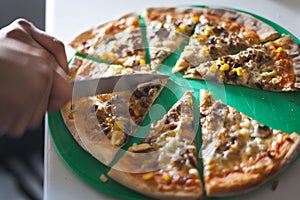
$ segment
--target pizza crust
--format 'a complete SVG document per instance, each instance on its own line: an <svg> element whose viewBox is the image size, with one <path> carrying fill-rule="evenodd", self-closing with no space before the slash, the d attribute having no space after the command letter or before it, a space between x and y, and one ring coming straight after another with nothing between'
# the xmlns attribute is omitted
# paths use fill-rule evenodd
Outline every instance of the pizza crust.
<svg viewBox="0 0 300 200"><path fill-rule="evenodd" d="M177 200L185 199L189 200L196 199L200 199L202 192L200 188L192 192L174 191L175 190L169 191L160 191L156 189L157 186L152 184L148 184L146 181L142 180L140 176L136 174L132 174L121 172L117 170L113 169L111 169L108 173L109 177L113 178L116 181L127 187L140 193L156 199Z"/></svg>
<svg viewBox="0 0 300 200"><path fill-rule="evenodd" d="M81 33L72 40L69 45L81 53L86 54L84 55L88 54L88 50L91 46L93 41L98 38L105 35L106 34L110 34L106 32L108 32L110 27L116 26L116 27L125 21L130 21L128 22L135 21L136 19L136 14L134 13L129 13L115 20L110 21L93 28Z"/></svg>
<svg viewBox="0 0 300 200"><path fill-rule="evenodd" d="M162 14L163 12L163 16L170 15L176 16L176 15L180 14L184 14L195 13L199 14L199 15L204 13L205 9L203 8L185 7L177 7L179 8L171 7L153 7L149 8L146 8L144 11L143 16L147 16L151 18L151 14L153 17L153 14L158 15Z"/></svg>
<svg viewBox="0 0 300 200"><path fill-rule="evenodd" d="M82 98L84 99L79 99L81 107L77 111L76 109L77 114L72 114L71 108L72 102L68 102L61 110L61 113L67 127L74 138L83 149L88 152L94 157L104 164L109 165L119 149L119 147L113 146L110 141L106 137L102 131L99 132L100 129L96 115L86 115L92 105L93 107L93 101L87 98ZM89 127L95 127L99 127L96 129L92 129ZM89 117L87 121L86 117Z"/></svg>
<svg viewBox="0 0 300 200"><path fill-rule="evenodd" d="M213 8L209 7L207 10L207 13L221 17L227 18L234 22L236 22L242 25L248 29L253 30L259 35L261 43L266 41L275 39L278 37L278 33L274 28L263 22L248 14L231 10L220 8Z"/></svg>
<svg viewBox="0 0 300 200"><path fill-rule="evenodd" d="M118 98L113 105L115 107L112 115L120 114L113 125L113 127L120 125L121 127L125 123L129 126L125 128L128 132L125 133L122 129L110 130L111 138L109 139L104 132L99 123L95 110L90 110L95 108L95 102L94 97L87 97L75 100L76 101L67 103L61 110L61 112L66 125L70 132L81 147L92 155L101 162L108 166L120 148L120 146L124 145L136 130L138 126L143 120L151 106L162 90L169 79L157 79L152 81L140 84L138 86L136 90L140 92L148 91L145 97L139 101L135 101L136 97L130 91L118 92ZM135 112L133 111L134 116L129 116L129 110L125 111L123 104L130 101L132 103L130 99L132 94L134 105L129 105L128 110L131 106L135 109L139 107L138 116L135 116ZM119 117L124 119L128 117L129 121L123 122ZM71 106L76 106L75 111L71 110ZM122 132L122 136L118 134ZM97 97L95 101L98 101ZM143 100L146 102L141 102Z"/></svg>
<svg viewBox="0 0 300 200"><path fill-rule="evenodd" d="M246 193L257 188L266 182L271 178L282 172L299 154L300 150L300 137L295 133L291 134L295 140L292 145L286 145L285 148L288 151L279 163L274 162L269 158L265 157L264 162L267 167L263 172L253 174L249 173L241 173L235 172L231 173L226 176L222 177L215 177L210 180L205 185L205 189L208 196L221 197L241 194Z"/></svg>
<svg viewBox="0 0 300 200"><path fill-rule="evenodd" d="M200 90L200 103L201 101L200 110L203 117L201 121L202 129L202 148L205 189L207 196L216 197L223 197L245 193L258 187L267 182L277 174L282 172L288 165L296 159L300 151L300 137L297 133L287 134L279 130L273 129L258 122L239 112L235 109L220 102L214 99L211 93L205 90ZM243 129L236 128L236 131L226 129L233 122L244 127L244 133L240 131ZM261 131L249 129L245 129L246 119L255 127L261 127ZM229 125L226 127L219 123L221 119L225 120ZM225 154L231 151L236 157ZM212 125L212 120L218 118L217 122ZM237 142L226 143L232 139ZM219 144L226 144L226 149L225 146ZM253 141L249 137L254 138ZM256 143L252 142L256 140ZM239 147L237 144L241 144Z"/></svg>
<svg viewBox="0 0 300 200"><path fill-rule="evenodd" d="M222 177L212 177L205 185L207 196L212 196L221 197L245 193L258 187L282 171L299 155L300 149L300 138L297 133L293 133L294 142L292 145L286 144L283 149L286 153L279 163L274 163L271 159L266 157L263 160L267 167L263 173L244 173L234 172ZM100 134L92 132L86 133L86 125L94 125L98 123L96 119L89 119L87 124L84 115L79 114L77 119L70 119L72 102L68 102L61 110L61 114L66 125L73 137L82 148L104 164L109 165L119 150L119 147L113 147L108 139L104 137L98 136ZM262 42L274 39L278 37L278 33L274 28L250 15L236 11L219 8L206 8L206 10L201 8L186 8L148 8L146 12L153 12L158 14L162 12L169 13L175 16L184 13L205 13L230 19L232 21L240 24L247 28L255 31L259 36ZM115 168L111 168L108 174L111 178L129 188L151 197L159 199L198 199L202 197L202 188L200 187L193 192L173 191L159 191L156 185L150 184L144 181L138 173L129 173L121 171L117 164ZM92 41L97 37L107 34L106 32L112 24L130 17L135 14L131 13L116 20L106 23L82 33L69 44L78 51L84 54L88 54L88 50L92 45ZM293 41L288 43L287 52L293 63L295 74L295 88L300 90L300 56L298 44ZM124 160L125 157L131 155L125 155L118 164L124 166L127 171L131 171L143 165L143 159L134 162L133 157ZM82 63L82 59L78 59L71 70L71 77L75 78L79 68ZM196 78L201 79L201 77L196 75L188 74L185 78ZM155 100L159 94L159 91L154 98ZM87 110L84 106L81 111ZM157 65L161 64L153 62ZM162 85L165 85L165 81Z"/></svg>
<svg viewBox="0 0 300 200"><path fill-rule="evenodd" d="M166 58L183 44L188 38L191 33L192 35L193 28L198 22L200 14L203 14L204 10L203 8L190 8L184 7L176 8L160 7L158 8L147 8L143 13L147 27L147 36L149 48L150 60L151 66L153 70L157 70L160 65Z"/></svg>
<svg viewBox="0 0 300 200"><path fill-rule="evenodd" d="M69 102L62 108L61 109L61 114L65 124L69 131L76 141L83 149L87 151L86 147L85 146L81 140L79 136L73 120L70 120L69 116L71 112L71 102Z"/></svg>
<svg viewBox="0 0 300 200"><path fill-rule="evenodd" d="M296 90L299 90L300 88L300 49L298 44L293 40L291 36L287 35L286 36L282 36L282 40L278 40L281 42L278 44L283 44L290 60L291 61L294 68L295 76L295 82L294 86Z"/></svg>

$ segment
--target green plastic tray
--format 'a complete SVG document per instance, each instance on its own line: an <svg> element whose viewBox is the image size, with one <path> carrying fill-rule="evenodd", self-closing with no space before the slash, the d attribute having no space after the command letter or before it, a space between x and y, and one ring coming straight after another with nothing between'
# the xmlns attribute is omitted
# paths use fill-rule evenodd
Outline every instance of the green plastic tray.
<svg viewBox="0 0 300 200"><path fill-rule="evenodd" d="M157 99L143 123L142 122L143 131L138 131L134 138L123 148L125 149L134 142L139 141L152 121L161 117L182 95L187 90L192 90L194 98L199 106L199 90L202 88L210 90L214 94L216 98L257 120L260 122L273 128L282 130L289 133L294 132L300 133L300 128L299 124L300 116L300 92L270 92L261 90L229 85L224 85L216 83L196 80L190 80L184 79L180 73L172 74L171 70L182 50L181 48L166 59L159 71L164 74L170 75L175 82L169 81L165 88ZM98 161L80 147L69 132L64 123L60 112L48 114L48 121L51 137L55 148L62 159L74 172L84 180L93 186L113 196L125 199L150 199L117 183L110 178L106 183L101 182L99 178L102 174L106 174L110 168ZM280 34L286 34L291 35L296 42L300 44L299 40L284 28L269 20L248 12L236 10L242 12L247 13L274 27ZM201 146L201 138L198 127L197 138L197 145ZM144 19L140 17L141 26L145 26ZM199 168L201 171L201 161L199 157ZM146 61L149 63L149 54Z"/></svg>

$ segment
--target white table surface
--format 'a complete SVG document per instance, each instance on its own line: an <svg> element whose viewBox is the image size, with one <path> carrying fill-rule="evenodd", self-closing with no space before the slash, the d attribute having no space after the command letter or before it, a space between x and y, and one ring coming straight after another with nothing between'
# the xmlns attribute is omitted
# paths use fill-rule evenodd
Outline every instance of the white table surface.
<svg viewBox="0 0 300 200"><path fill-rule="evenodd" d="M144 8L152 6L169 6L195 4L224 6L236 8L251 12L266 18L280 25L292 33L300 39L300 0L207 0L203 1L197 0L103 0L46 0L46 31L61 40L67 44L79 33L91 27L110 20L129 12L136 11L140 12ZM73 172L63 161L58 155L52 143L46 121L45 156L44 200L95 200L103 199L116 200L117 198L112 197L88 184ZM300 199L300 160L298 159L284 174L279 177L279 184L275 191L271 190L271 185L266 185L256 192L248 194L246 199L268 199L277 200L288 199L286 200ZM74 53L71 49L67 48L67 55L70 56Z"/></svg>

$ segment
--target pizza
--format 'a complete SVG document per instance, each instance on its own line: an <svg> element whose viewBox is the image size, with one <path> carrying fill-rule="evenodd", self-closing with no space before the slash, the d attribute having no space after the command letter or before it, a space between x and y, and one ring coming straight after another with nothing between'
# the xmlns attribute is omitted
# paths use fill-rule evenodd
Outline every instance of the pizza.
<svg viewBox="0 0 300 200"><path fill-rule="evenodd" d="M137 13L131 13L117 19L103 24L82 33L75 38L70 44L76 51L82 54L90 57L95 58L108 63L120 64L127 67L134 67L139 65L143 65L146 63L145 58L145 47L142 33Z"/></svg>
<svg viewBox="0 0 300 200"><path fill-rule="evenodd" d="M194 137L195 139L196 131L194 120L193 99L191 91L187 91L172 107L163 117L161 120L153 122L149 131L145 139L138 144L133 144L128 150L127 154L120 159L111 169L108 173L109 177L124 185L145 195L159 199L199 199L202 194L202 185L198 171L197 152Z"/></svg>
<svg viewBox="0 0 300 200"><path fill-rule="evenodd" d="M300 136L296 133L288 134L281 131L273 129L259 122L214 98L212 93L202 89L200 92L200 111L201 121L202 143L201 151L202 155L204 183L207 196L226 196L244 193L257 187L262 184L281 171L300 154Z"/></svg>
<svg viewBox="0 0 300 200"><path fill-rule="evenodd" d="M259 20L247 14L226 9L207 7L205 14L201 15L192 35L190 37L189 43L184 49L172 70L173 74L187 68L196 66L203 62L216 59L221 56L231 54L245 49L254 44L264 42L268 40L272 40L278 37L278 33L275 29Z"/></svg>
<svg viewBox="0 0 300 200"><path fill-rule="evenodd" d="M149 47L150 61L152 69L156 70L160 65L165 58L166 58L177 49L186 41L187 41L188 37L192 32L195 26L199 21L199 17L203 12L203 8L147 8L143 15L146 23L146 27L147 37Z"/></svg>
<svg viewBox="0 0 300 200"><path fill-rule="evenodd" d="M158 80L142 83L133 91L121 91L85 97L68 102L61 110L64 122L70 133L81 147L102 163L109 167L109 171L102 172L100 179L102 184L108 184L113 180L122 185L143 195L158 199L196 199L208 197L223 197L247 192L256 188L268 181L281 172L300 154L300 139L296 132L289 134L266 125L240 112L235 108L214 99L213 93L203 90L203 80L233 85L233 92L236 85L271 91L296 111L299 107L291 105L299 100L299 95L294 93L278 93L282 91L298 91L300 87L300 52L298 43L292 36L279 33L271 26L251 15L234 10L208 7L154 8L146 8L142 14L131 13L91 29L78 35L70 44L77 52L69 64L69 76L72 81L143 72L168 74L174 79L166 84L167 80ZM156 99L163 103L169 104L176 101L160 119L152 122L147 127L140 127ZM248 98L256 98L256 94L268 95L260 90L250 90L255 94ZM166 68L159 68L168 56L171 61ZM183 70L185 75L179 76L172 74ZM178 93L183 94L181 98L177 98ZM188 79L201 79L192 82ZM248 92L242 98L247 99Z"/></svg>
<svg viewBox="0 0 300 200"><path fill-rule="evenodd" d="M274 41L271 41L264 44L258 44L250 47L234 55L227 55L220 57L216 60L203 63L198 66L190 68L186 71L185 78L190 78L206 80L214 80L220 83L246 86L247 87L273 91L294 91L300 89L300 50L298 45L290 36L286 35Z"/></svg>
<svg viewBox="0 0 300 200"><path fill-rule="evenodd" d="M83 58L78 56L74 56L69 65L69 75L71 79L72 80L76 80L91 79L95 78L106 77L123 74L130 74L140 72L150 73L151 71L150 66L146 64L142 64L132 67L127 67L123 65L119 64L111 64L102 62L98 62L90 59Z"/></svg>
<svg viewBox="0 0 300 200"><path fill-rule="evenodd" d="M124 146L135 132L138 127L142 122L155 100L163 88L167 81L158 79L138 85L134 91L125 91L103 94L99 94L95 96L85 97L69 102L61 109L62 116L67 127L80 146L100 161L106 164L109 164L120 147Z"/></svg>

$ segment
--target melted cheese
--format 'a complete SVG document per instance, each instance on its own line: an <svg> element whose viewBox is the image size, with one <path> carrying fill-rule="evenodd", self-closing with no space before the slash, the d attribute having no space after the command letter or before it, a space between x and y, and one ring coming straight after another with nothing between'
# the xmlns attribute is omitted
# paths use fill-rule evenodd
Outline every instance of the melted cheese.
<svg viewBox="0 0 300 200"><path fill-rule="evenodd" d="M177 128L171 131L168 131L160 135L160 137L158 137L156 143L164 148L161 149L161 152L158 159L160 163L161 162L171 162L175 160L180 158L180 151L185 147L185 143L182 140L179 133L178 126Z"/></svg>
<svg viewBox="0 0 300 200"><path fill-rule="evenodd" d="M267 156L269 151L276 151L278 142L282 141L282 135L270 128L265 126L230 107L224 105L219 101L214 101L208 108L201 107L200 110L201 113L208 109L210 114L202 118L202 137L203 142L202 149L203 163L205 167L205 173L208 177L213 172L215 175L225 173L225 171L243 170L244 171L255 170L265 166L258 162L262 157Z"/></svg>

